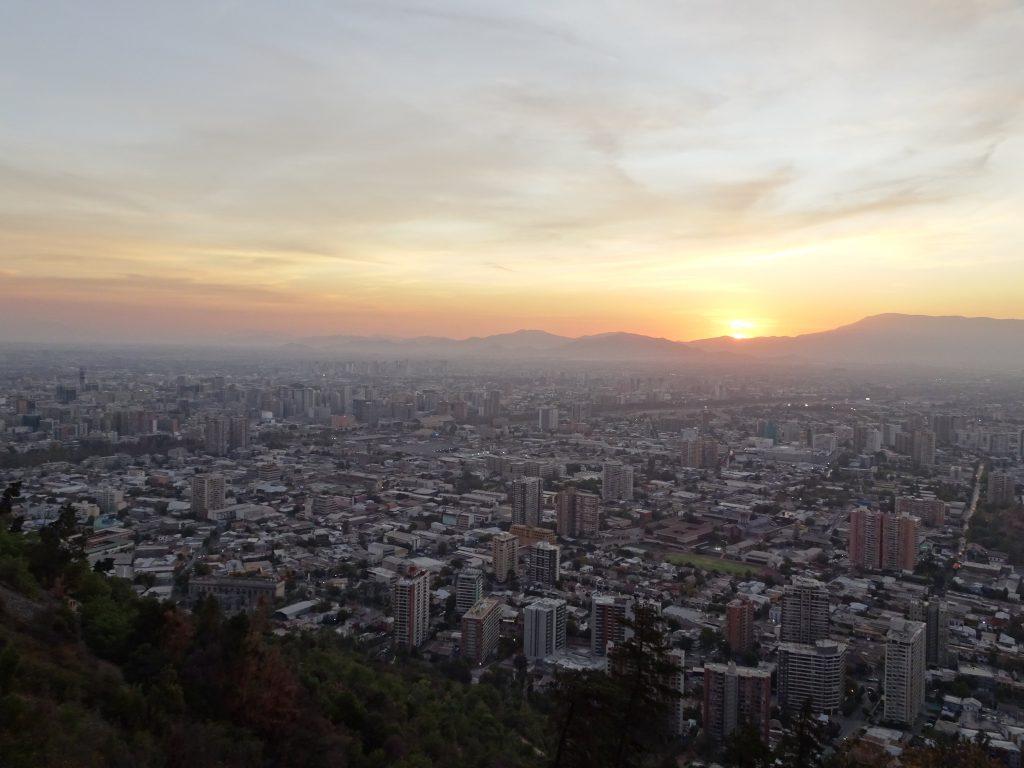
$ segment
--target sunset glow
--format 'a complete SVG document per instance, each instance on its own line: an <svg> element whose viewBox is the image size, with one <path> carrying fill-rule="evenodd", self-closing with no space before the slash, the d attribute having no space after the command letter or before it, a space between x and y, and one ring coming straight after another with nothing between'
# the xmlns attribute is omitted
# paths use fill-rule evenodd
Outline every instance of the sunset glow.
<svg viewBox="0 0 1024 768"><path fill-rule="evenodd" d="M32 3L13 5L0 32L5 112L0 144L0 338L10 340L182 340L284 339L326 334L473 335L536 327L567 335L627 331L679 339L801 333L831 328L879 312L1020 316L1024 263L1019 252L1020 212L1024 207L1024 143L1018 99L1024 85L1024 6L1013 2L961 3L920 0L886 6L852 0L770 12L762 3L628 3L601 9L582 1L532 6L469 2L301 4L244 3L123 4L112 8L64 2L60 14ZM758 322L732 319L736 307Z"/></svg>

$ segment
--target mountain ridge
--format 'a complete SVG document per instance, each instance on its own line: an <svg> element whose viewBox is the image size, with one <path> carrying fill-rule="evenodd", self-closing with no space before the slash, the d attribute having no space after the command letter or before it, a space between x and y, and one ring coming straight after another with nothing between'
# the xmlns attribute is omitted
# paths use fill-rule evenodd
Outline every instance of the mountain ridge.
<svg viewBox="0 0 1024 768"><path fill-rule="evenodd" d="M723 336L683 341L622 331L568 337L536 329L522 329L512 332L459 339L433 336L414 337L333 335L296 340L303 350L355 354L399 354L407 356L476 357L496 356L577 361L634 362L725 362L804 361L808 362L929 365L941 367L987 366L999 370L1024 369L1024 319L881 313L827 330L789 336L762 336L745 339Z"/></svg>

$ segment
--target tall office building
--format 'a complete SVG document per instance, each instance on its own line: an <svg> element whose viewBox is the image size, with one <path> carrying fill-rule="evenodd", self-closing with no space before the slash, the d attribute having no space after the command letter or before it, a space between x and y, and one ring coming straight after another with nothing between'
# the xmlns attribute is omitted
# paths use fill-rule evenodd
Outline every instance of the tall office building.
<svg viewBox="0 0 1024 768"><path fill-rule="evenodd" d="M914 463L923 466L930 466L935 464L935 450L936 438L935 433L930 430L920 429L914 431L912 436L911 451L911 458Z"/></svg>
<svg viewBox="0 0 1024 768"><path fill-rule="evenodd" d="M618 462L608 462L603 465L602 480L602 497L604 501L618 501L622 500L629 501L633 500L633 489L634 471L632 465Z"/></svg>
<svg viewBox="0 0 1024 768"><path fill-rule="evenodd" d="M559 579L560 561L560 545L544 542L540 542L530 547L529 552L530 561L529 578L530 583L539 583L547 585L556 585Z"/></svg>
<svg viewBox="0 0 1024 768"><path fill-rule="evenodd" d="M932 599L926 605L925 615L926 633L926 664L944 667L948 664L949 616L947 604L943 601Z"/></svg>
<svg viewBox="0 0 1024 768"><path fill-rule="evenodd" d="M847 645L830 640L819 640L814 645L795 643L780 643L778 650L777 674L779 706L791 713L800 713L806 701L810 701L813 713L831 713L839 709L843 702Z"/></svg>
<svg viewBox="0 0 1024 768"><path fill-rule="evenodd" d="M754 608L752 603L748 600L738 598L729 602L726 607L725 628L726 641L730 650L734 653L745 651L753 648L754 638Z"/></svg>
<svg viewBox="0 0 1024 768"><path fill-rule="evenodd" d="M900 619L894 619L886 636L884 694L884 720L909 725L913 724L924 703L925 697L924 677L926 666L926 628L924 623Z"/></svg>
<svg viewBox="0 0 1024 768"><path fill-rule="evenodd" d="M191 511L198 519L206 519L211 511L222 509L226 506L225 495L225 480L223 475L217 473L194 475L191 482L192 497L191 502Z"/></svg>
<svg viewBox="0 0 1024 768"><path fill-rule="evenodd" d="M216 456L223 456L227 454L229 445L229 422L226 416L208 416L204 424L204 439L206 452Z"/></svg>
<svg viewBox="0 0 1024 768"><path fill-rule="evenodd" d="M920 518L904 514L899 515L865 508L858 508L851 511L849 519L849 544L848 549L850 562L861 569L871 571L889 570L894 571L913 571L917 559Z"/></svg>
<svg viewBox="0 0 1024 768"><path fill-rule="evenodd" d="M1016 500L1015 478L1009 472L994 470L988 475L987 498L988 503L997 507L1003 507L1013 505Z"/></svg>
<svg viewBox="0 0 1024 768"><path fill-rule="evenodd" d="M477 568L464 568L455 577L456 612L461 616L482 598L483 586L483 573Z"/></svg>
<svg viewBox="0 0 1024 768"><path fill-rule="evenodd" d="M518 571L518 539L514 534L504 532L495 535L492 539L492 557L495 579L499 582L505 582Z"/></svg>
<svg viewBox="0 0 1024 768"><path fill-rule="evenodd" d="M524 610L524 655L531 660L550 656L566 648L567 609L565 600L543 598L527 605Z"/></svg>
<svg viewBox="0 0 1024 768"><path fill-rule="evenodd" d="M408 648L420 647L427 639L429 632L429 572L411 568L406 574L395 583L393 591L394 628L396 645Z"/></svg>
<svg viewBox="0 0 1024 768"><path fill-rule="evenodd" d="M713 742L723 742L741 725L749 725L756 729L764 742L768 741L771 706L771 671L767 669L740 667L731 662L727 664L705 664L703 686L704 692L703 721L706 734Z"/></svg>
<svg viewBox="0 0 1024 768"><path fill-rule="evenodd" d="M538 425L540 430L547 432L552 432L557 431L559 424L559 412L557 407L541 407L538 411Z"/></svg>
<svg viewBox="0 0 1024 768"><path fill-rule="evenodd" d="M229 424L229 448L233 450L238 449L246 450L249 446L249 422L247 416L231 416Z"/></svg>
<svg viewBox="0 0 1024 768"><path fill-rule="evenodd" d="M473 664L481 664L489 658L498 647L501 611L499 602L493 598L482 598L463 615L461 623L461 655Z"/></svg>
<svg viewBox="0 0 1024 768"><path fill-rule="evenodd" d="M543 505L543 480L539 477L521 477L512 482L511 489L512 523L534 527L539 526Z"/></svg>
<svg viewBox="0 0 1024 768"><path fill-rule="evenodd" d="M826 586L821 582L812 578L796 576L792 578L792 583L784 588L782 603L782 611L781 642L812 644L819 640L828 639L830 626L829 595Z"/></svg>
<svg viewBox="0 0 1024 768"><path fill-rule="evenodd" d="M574 487L569 487L559 492L555 499L557 533L562 536L579 538L596 535L600 526L600 498L595 494L578 490Z"/></svg>
<svg viewBox="0 0 1024 768"><path fill-rule="evenodd" d="M600 595L593 597L591 616L591 649L594 654L605 655L609 643L618 644L631 637L634 632L624 623L632 620L634 616L632 598L623 596Z"/></svg>

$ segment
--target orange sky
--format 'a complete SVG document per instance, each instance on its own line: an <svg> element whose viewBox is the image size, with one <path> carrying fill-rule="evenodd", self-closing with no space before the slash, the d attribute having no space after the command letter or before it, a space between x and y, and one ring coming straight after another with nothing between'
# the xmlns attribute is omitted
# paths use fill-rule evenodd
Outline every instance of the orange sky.
<svg viewBox="0 0 1024 768"><path fill-rule="evenodd" d="M825 329L881 312L1022 317L1024 179L1024 7L1008 1L909 0L905 5L859 0L769 11L763 3L633 3L603 7L572 1L529 9L469 0L415 6L350 2L295 10L269 2L87 8L71 3L57 16L29 3L16 9L0 31L0 88L7 116L0 131L0 340L254 340L342 333L469 336L533 327L570 335L622 330L686 340L725 334L791 334Z"/></svg>

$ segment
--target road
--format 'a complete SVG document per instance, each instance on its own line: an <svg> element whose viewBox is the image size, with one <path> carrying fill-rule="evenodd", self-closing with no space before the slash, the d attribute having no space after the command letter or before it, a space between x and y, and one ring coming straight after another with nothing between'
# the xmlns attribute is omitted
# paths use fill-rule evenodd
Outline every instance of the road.
<svg viewBox="0 0 1024 768"><path fill-rule="evenodd" d="M964 556L969 533L970 521L974 514L980 498L981 486L981 479L983 471L983 463L979 461L975 475L973 492L971 502L967 510L963 523L963 527L960 541L958 557L962 560Z"/></svg>

